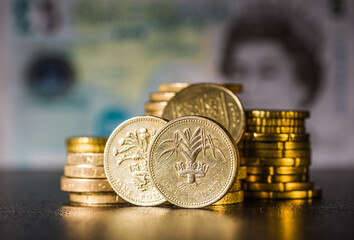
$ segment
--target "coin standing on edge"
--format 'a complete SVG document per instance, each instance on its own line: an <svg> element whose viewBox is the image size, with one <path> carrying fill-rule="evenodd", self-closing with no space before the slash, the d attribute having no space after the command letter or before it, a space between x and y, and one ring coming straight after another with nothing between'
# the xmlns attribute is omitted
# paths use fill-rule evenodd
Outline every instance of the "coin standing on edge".
<svg viewBox="0 0 354 240"><path fill-rule="evenodd" d="M129 119L118 126L112 133L107 142L104 154L104 167L107 178L112 187L121 198L133 204L143 206L151 206L160 204L166 201L164 198L156 189L153 185L148 170L148 149L152 139L157 132L167 122L162 119L150 116L142 116Z"/></svg>
<svg viewBox="0 0 354 240"><path fill-rule="evenodd" d="M202 117L194 116L186 116L172 120L159 130L150 147L149 167L152 181L156 187L168 201L178 206L188 208L196 208L210 205L222 198L233 185L239 165L239 157L231 136L218 124L211 120Z"/></svg>
<svg viewBox="0 0 354 240"><path fill-rule="evenodd" d="M169 120L175 119L177 117L194 115L206 117L219 123L230 132L237 145L243 135L245 128L245 123L246 119L242 104L238 98L234 93L222 86L216 84L204 83L202 84L195 84L183 89L174 96L168 103L163 112L163 118Z"/></svg>

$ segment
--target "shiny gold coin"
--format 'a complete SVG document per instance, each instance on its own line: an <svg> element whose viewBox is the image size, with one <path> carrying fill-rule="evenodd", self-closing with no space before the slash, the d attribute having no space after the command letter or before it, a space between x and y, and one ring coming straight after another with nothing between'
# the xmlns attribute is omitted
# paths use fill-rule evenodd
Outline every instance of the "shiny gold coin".
<svg viewBox="0 0 354 240"><path fill-rule="evenodd" d="M163 112L164 111L147 111L146 110L145 115L150 116L154 116L160 118L162 118Z"/></svg>
<svg viewBox="0 0 354 240"><path fill-rule="evenodd" d="M312 190L308 190L288 191L281 192L273 191L249 191L245 192L245 196L251 198L273 199L297 199L312 198L316 198L321 196L322 191L320 188L316 188Z"/></svg>
<svg viewBox="0 0 354 240"><path fill-rule="evenodd" d="M300 126L302 127L296 126L297 127L279 126L252 126L249 125L246 127L246 131L249 132L265 133L274 134L281 134L285 133L287 134L289 133L302 134L306 133L306 131L305 127Z"/></svg>
<svg viewBox="0 0 354 240"><path fill-rule="evenodd" d="M252 126L299 126L304 127L305 125L305 121L304 119L300 119L282 118L247 118L247 125Z"/></svg>
<svg viewBox="0 0 354 240"><path fill-rule="evenodd" d="M145 110L148 111L153 111L151 112L159 111L163 111L166 106L168 102L164 101L165 102L146 102L145 105Z"/></svg>
<svg viewBox="0 0 354 240"><path fill-rule="evenodd" d="M309 140L309 135L307 134L292 134L294 133L286 134L276 134L258 133L254 133L246 132L244 135L245 140L248 141L262 141L266 142L270 141L272 142L285 141L305 142L308 142Z"/></svg>
<svg viewBox="0 0 354 240"><path fill-rule="evenodd" d="M294 150L303 149L309 149L310 147L310 142L253 142L247 141L249 142L244 142L243 147L246 148L266 149L283 149L287 150L288 148L289 150L296 149Z"/></svg>
<svg viewBox="0 0 354 240"><path fill-rule="evenodd" d="M306 167L289 167L283 166L279 167L267 166L247 166L247 174L260 175L287 175L300 174L304 174L308 172L308 168Z"/></svg>
<svg viewBox="0 0 354 240"><path fill-rule="evenodd" d="M172 120L159 130L150 147L149 167L154 185L169 202L181 207L192 208L203 207L212 204L222 198L231 187L234 182L239 165L239 157L231 136L217 123L206 118L195 116L186 116Z"/></svg>
<svg viewBox="0 0 354 240"><path fill-rule="evenodd" d="M238 170L239 169L236 176L236 179L245 179L247 175L247 166L239 166Z"/></svg>
<svg viewBox="0 0 354 240"><path fill-rule="evenodd" d="M158 89L159 92L173 92L175 93L180 91L183 89L192 85L191 83L161 83L163 84L159 84ZM238 93L242 92L243 88L241 84L229 83L230 84L224 83L214 83L215 85L222 86L230 90L230 91Z"/></svg>
<svg viewBox="0 0 354 240"><path fill-rule="evenodd" d="M65 165L64 168L64 176L68 177L79 178L101 178L105 179L106 177L105 173L104 168L103 166L80 165Z"/></svg>
<svg viewBox="0 0 354 240"><path fill-rule="evenodd" d="M305 118L309 118L310 114L308 111L282 111L264 110L249 110L251 111L246 111L246 116L249 118L294 118L296 119L301 118L299 119Z"/></svg>
<svg viewBox="0 0 354 240"><path fill-rule="evenodd" d="M105 179L82 179L74 178L62 177L61 180L61 189L62 191L73 192L112 192L113 190L111 186L107 180Z"/></svg>
<svg viewBox="0 0 354 240"><path fill-rule="evenodd" d="M206 117L219 123L230 132L236 143L241 139L245 128L245 117L242 104L235 94L223 87L213 84L195 84L184 89L177 93L168 103L164 110L163 115L163 119L171 120L181 116L196 115Z"/></svg>
<svg viewBox="0 0 354 240"><path fill-rule="evenodd" d="M92 205L117 204L120 203L127 203L127 202L118 196L115 192L99 193L76 193L70 192L69 195L69 201L73 203Z"/></svg>
<svg viewBox="0 0 354 240"><path fill-rule="evenodd" d="M309 149L305 150L282 150L264 149L244 149L244 151L243 152L245 157L261 157L280 158L286 158L291 157L289 158L302 157L309 157L311 156L311 152Z"/></svg>
<svg viewBox="0 0 354 240"><path fill-rule="evenodd" d="M308 166L312 163L310 158L265 158L259 157L261 158L254 157L256 158L241 158L241 165L242 163L249 166L272 166L276 167L281 166Z"/></svg>
<svg viewBox="0 0 354 240"><path fill-rule="evenodd" d="M291 191L306 190L313 189L315 183L311 182L289 182L287 183L244 183L243 186L245 190L250 191Z"/></svg>
<svg viewBox="0 0 354 240"><path fill-rule="evenodd" d="M308 181L308 176L307 174L295 175L252 175L248 174L246 179L244 180L247 182L251 182L268 183L279 182L283 183L292 182L303 182Z"/></svg>
<svg viewBox="0 0 354 240"><path fill-rule="evenodd" d="M103 166L103 160L104 154L102 153L68 153L67 156L67 164L72 165L79 165L84 164L98 166Z"/></svg>
<svg viewBox="0 0 354 240"><path fill-rule="evenodd" d="M229 192L233 192L237 191L242 190L243 186L242 184L242 180L237 179L233 184L231 188L230 187Z"/></svg>
<svg viewBox="0 0 354 240"><path fill-rule="evenodd" d="M153 92L155 93L150 93L150 100L151 102L155 102L168 101L174 97L176 93L174 92Z"/></svg>
<svg viewBox="0 0 354 240"><path fill-rule="evenodd" d="M217 205L224 205L240 203L244 201L244 191L242 190L238 190L240 191L231 192L227 193L223 198L213 204L212 205L212 206Z"/></svg>
<svg viewBox="0 0 354 240"><path fill-rule="evenodd" d="M76 138L71 138L67 139L66 143L67 145L67 150L68 152L77 153L103 153L107 139L108 138L103 138L83 137L78 137Z"/></svg>
<svg viewBox="0 0 354 240"><path fill-rule="evenodd" d="M143 206L151 206L160 204L166 201L153 185L148 169L148 164L149 154L148 149L154 136L159 129L165 125L166 121L152 116L142 116L129 119L118 126L112 133L107 142L104 157L104 166L107 178L111 185L121 198L133 204Z"/></svg>

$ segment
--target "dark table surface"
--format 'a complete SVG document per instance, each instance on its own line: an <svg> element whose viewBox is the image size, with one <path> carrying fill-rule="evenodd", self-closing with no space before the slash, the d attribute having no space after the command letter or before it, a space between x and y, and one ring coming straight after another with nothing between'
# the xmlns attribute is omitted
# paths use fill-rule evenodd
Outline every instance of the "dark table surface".
<svg viewBox="0 0 354 240"><path fill-rule="evenodd" d="M60 191L60 172L0 172L0 239L145 239L293 239L354 239L354 169L349 169L335 170L317 170L311 172L311 177L315 183L323 188L323 195L321 199L305 200L284 200L280 201L262 200L247 200L241 204L230 206L222 206L211 209L183 209L175 207L136 207L131 205L118 207L87 207L69 206L67 199L67 194Z"/></svg>

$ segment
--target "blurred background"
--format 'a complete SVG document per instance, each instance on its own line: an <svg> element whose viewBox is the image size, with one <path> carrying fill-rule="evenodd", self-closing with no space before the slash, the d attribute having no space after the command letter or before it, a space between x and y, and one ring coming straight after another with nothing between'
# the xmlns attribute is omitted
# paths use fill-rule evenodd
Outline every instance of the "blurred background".
<svg viewBox="0 0 354 240"><path fill-rule="evenodd" d="M311 111L311 117L306 123L311 134L314 168L354 166L354 48L354 2L347 0L249 1L233 0L207 0L201 1L179 0L100 0L2 0L0 6L0 169L62 169L66 160L65 139L70 136L91 135L108 135L120 123L126 119L144 113L144 102L148 100L149 92L157 91L157 84L164 82L234 82L244 84L244 92L239 95L246 109L255 108L284 109L305 109Z"/></svg>

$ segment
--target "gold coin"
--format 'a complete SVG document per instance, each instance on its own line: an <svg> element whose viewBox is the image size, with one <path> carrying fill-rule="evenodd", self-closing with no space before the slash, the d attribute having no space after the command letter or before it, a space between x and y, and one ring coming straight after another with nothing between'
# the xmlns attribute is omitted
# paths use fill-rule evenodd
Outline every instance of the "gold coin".
<svg viewBox="0 0 354 240"><path fill-rule="evenodd" d="M283 150L263 149L252 149L248 148L250 149L244 149L244 151L243 152L245 157L262 157L281 158L286 158L291 157L289 158L302 157L309 157L311 156L311 152L309 149L305 150Z"/></svg>
<svg viewBox="0 0 354 240"><path fill-rule="evenodd" d="M310 114L308 111L281 111L263 110L249 110L251 111L246 111L246 116L250 118L294 118L296 119L301 118L299 119L305 118L309 118Z"/></svg>
<svg viewBox="0 0 354 240"><path fill-rule="evenodd" d="M279 167L267 166L247 166L247 174L262 175L287 175L300 174L304 174L308 172L308 168L306 167L291 167L283 166Z"/></svg>
<svg viewBox="0 0 354 240"><path fill-rule="evenodd" d="M309 149L310 147L310 142L253 142L247 141L249 142L244 142L243 147L246 148L266 149L291 149Z"/></svg>
<svg viewBox="0 0 354 240"><path fill-rule="evenodd" d="M300 126L304 127L305 125L305 121L304 119L300 119L282 118L247 118L247 125L252 126Z"/></svg>
<svg viewBox="0 0 354 240"><path fill-rule="evenodd" d="M76 138L71 138L67 139L66 143L67 145L67 150L68 152L77 153L103 153L107 139L108 138L103 138L83 137L78 137Z"/></svg>
<svg viewBox="0 0 354 240"><path fill-rule="evenodd" d="M245 179L247 175L247 166L239 166L238 170L239 169L236 176L236 179Z"/></svg>
<svg viewBox="0 0 354 240"><path fill-rule="evenodd" d="M62 177L61 180L61 189L62 191L73 192L112 192L113 190L111 186L107 180L105 179L82 179L74 178Z"/></svg>
<svg viewBox="0 0 354 240"><path fill-rule="evenodd" d="M177 93L175 97L170 100L164 110L163 115L163 119L171 120L181 116L196 115L206 117L219 123L229 131L236 143L240 140L243 134L245 126L245 117L242 104L235 94L223 87L213 84L195 84L184 89Z"/></svg>
<svg viewBox="0 0 354 240"><path fill-rule="evenodd" d="M244 191L242 190L238 190L240 191L231 192L227 193L223 198L213 204L212 205L212 206L217 205L222 205L233 204L240 203L244 201Z"/></svg>
<svg viewBox="0 0 354 240"><path fill-rule="evenodd" d="M248 174L246 180L244 181L249 182L260 182L264 183L283 182L281 183L290 182L304 182L308 180L308 176L307 174L295 175L252 175Z"/></svg>
<svg viewBox="0 0 354 240"><path fill-rule="evenodd" d="M69 195L69 201L73 203L83 204L88 205L100 205L109 204L126 203L126 201L119 197L115 192L101 193L76 193L70 192Z"/></svg>
<svg viewBox="0 0 354 240"><path fill-rule="evenodd" d="M72 165L79 165L83 164L92 165L103 166L103 158L104 154L102 153L68 153L67 156L67 164Z"/></svg>
<svg viewBox="0 0 354 240"><path fill-rule="evenodd" d="M174 92L153 92L155 93L150 93L150 101L153 102L168 101L174 97L176 93Z"/></svg>
<svg viewBox="0 0 354 240"><path fill-rule="evenodd" d="M233 184L231 188L230 187L229 192L233 192L237 191L242 190L242 185L243 187L242 182L242 180L237 179Z"/></svg>
<svg viewBox="0 0 354 240"><path fill-rule="evenodd" d="M149 167L151 174L153 183L162 194L169 202L181 207L194 208L207 206L221 199L231 187L234 182L239 165L239 156L232 138L220 125L215 122L205 118L196 116L186 116L172 120L159 130L150 147Z"/></svg>
<svg viewBox="0 0 354 240"><path fill-rule="evenodd" d="M289 133L302 134L306 132L306 131L305 127L301 127L297 126L296 127L282 126L252 126L248 125L246 128L247 131L250 132L264 133L275 134Z"/></svg>
<svg viewBox="0 0 354 240"><path fill-rule="evenodd" d="M193 84L189 83L161 83L163 84L159 84L158 89L159 92L172 92L176 93L189 86ZM242 92L243 88L241 84L229 83L230 84L224 83L213 83L216 85L222 86L230 90L230 91L239 93Z"/></svg>
<svg viewBox="0 0 354 240"><path fill-rule="evenodd" d="M166 201L152 184L150 175L148 169L148 149L153 137L160 128L167 122L159 118L148 116L142 116L129 119L118 126L112 133L107 142L104 157L104 166L107 178L111 185L121 198L133 204L143 206L151 206L160 204Z"/></svg>
<svg viewBox="0 0 354 240"><path fill-rule="evenodd" d="M159 111L163 111L166 106L168 102L164 101L165 102L146 102L145 105L145 110L148 111L153 111L151 112Z"/></svg>
<svg viewBox="0 0 354 240"><path fill-rule="evenodd" d="M79 165L65 165L64 168L64 174L66 177L81 178L106 178L105 172L103 166L80 165Z"/></svg>
<svg viewBox="0 0 354 240"><path fill-rule="evenodd" d="M163 112L164 111L147 111L146 110L145 115L150 116L154 116L160 118L162 118Z"/></svg>
<svg viewBox="0 0 354 240"><path fill-rule="evenodd" d="M313 189L314 185L313 182L290 182L286 183L244 183L243 186L245 190L252 191L291 191L306 190Z"/></svg>
<svg viewBox="0 0 354 240"><path fill-rule="evenodd" d="M274 167L281 166L308 166L312 163L310 158L265 158L259 157L261 158L254 157L256 158L241 158L241 164L244 163L245 165L252 166L276 166Z"/></svg>
<svg viewBox="0 0 354 240"><path fill-rule="evenodd" d="M246 132L244 135L246 141L263 141L267 142L269 141L273 142L284 141L306 142L310 141L309 140L309 135L307 134L296 134L292 133L288 134L276 134L258 133L254 133Z"/></svg>
<svg viewBox="0 0 354 240"><path fill-rule="evenodd" d="M245 192L245 196L248 197L252 198L273 199L296 199L313 198L320 197L321 195L322 190L320 188L316 188L312 190L308 190L288 191L281 192L273 191L249 191Z"/></svg>

